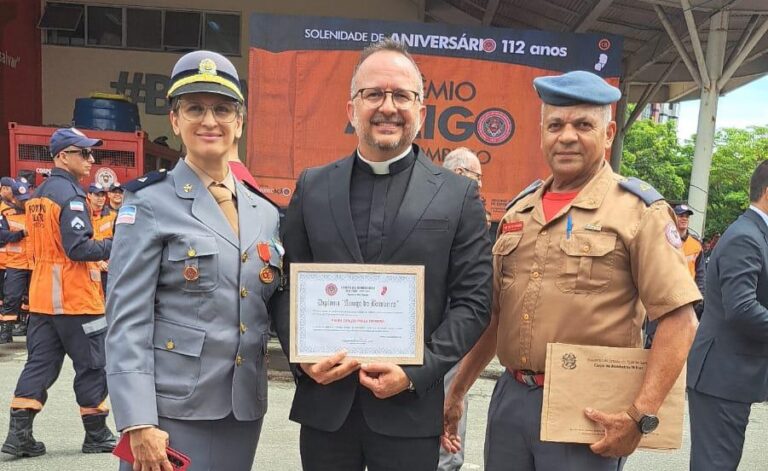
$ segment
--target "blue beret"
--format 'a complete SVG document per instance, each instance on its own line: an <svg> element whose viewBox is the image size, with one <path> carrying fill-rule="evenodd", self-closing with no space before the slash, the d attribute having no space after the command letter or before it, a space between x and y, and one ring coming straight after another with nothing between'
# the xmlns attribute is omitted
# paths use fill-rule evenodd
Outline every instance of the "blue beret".
<svg viewBox="0 0 768 471"><path fill-rule="evenodd" d="M80 148L85 148L101 146L103 142L99 139L93 139L89 138L76 128L72 127L73 128L65 128L57 129L50 138L50 153L54 157L69 146L74 146Z"/></svg>
<svg viewBox="0 0 768 471"><path fill-rule="evenodd" d="M0 178L0 186L4 186L11 187L14 185L15 181L12 177L5 176L5 177Z"/></svg>
<svg viewBox="0 0 768 471"><path fill-rule="evenodd" d="M169 99L188 93L213 93L227 96L242 103L244 98L240 85L238 73L233 64L223 55L209 51L202 50L187 53L177 61L172 71L171 82L167 95Z"/></svg>
<svg viewBox="0 0 768 471"><path fill-rule="evenodd" d="M557 76L547 76L534 79L533 84L539 96L544 103L555 106L570 106L583 104L602 105L612 104L621 98L621 93L619 89L609 84L602 78L590 72L582 71L575 71Z"/></svg>

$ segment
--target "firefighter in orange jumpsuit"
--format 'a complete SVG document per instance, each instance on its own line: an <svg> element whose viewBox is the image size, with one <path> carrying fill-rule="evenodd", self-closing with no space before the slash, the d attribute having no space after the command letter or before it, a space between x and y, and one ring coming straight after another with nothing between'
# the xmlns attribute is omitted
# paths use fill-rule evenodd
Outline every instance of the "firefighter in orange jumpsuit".
<svg viewBox="0 0 768 471"><path fill-rule="evenodd" d="M87 197L90 211L91 220L94 232L93 239L99 241L113 238L114 224L118 213L108 203L111 199L106 190L100 183L92 183L89 188ZM102 287L104 296L106 293L108 262L107 260L95 262L96 266L101 274ZM120 192L122 195L122 188ZM110 186L110 192L112 191Z"/></svg>
<svg viewBox="0 0 768 471"><path fill-rule="evenodd" d="M26 236L26 222L25 205L31 194L28 184L18 181L14 181L12 187L12 196L0 213L0 241L5 242L6 258L6 281L3 288L4 292L4 302L0 310L0 343L7 343L12 341L12 327L14 323L20 322L26 326L26 315L22 315L22 309L23 299L27 297L31 272L33 265L30 243Z"/></svg>
<svg viewBox="0 0 768 471"><path fill-rule="evenodd" d="M56 130L50 139L50 151L55 165L50 175L26 204L26 227L34 255L34 266L30 286L30 316L27 338L28 358L16 386L11 404L9 432L1 451L18 457L37 456L45 454L45 445L33 438L33 421L46 402L48 389L59 375L65 355L71 357L75 371L74 389L85 430L85 438L82 448L83 453L110 452L114 447L116 439L105 423L108 413L104 346L106 327L100 275L92 262L109 259L112 240L95 241L85 194L78 181L87 177L94 162L92 148L103 143L97 139L90 139L77 129L65 128Z"/></svg>

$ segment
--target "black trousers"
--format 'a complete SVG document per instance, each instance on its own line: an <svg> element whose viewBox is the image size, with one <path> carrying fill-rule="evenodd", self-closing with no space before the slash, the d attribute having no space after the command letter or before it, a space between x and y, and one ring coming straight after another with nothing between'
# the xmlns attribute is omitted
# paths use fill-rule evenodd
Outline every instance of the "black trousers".
<svg viewBox="0 0 768 471"><path fill-rule="evenodd" d="M5 316L18 316L20 311L23 299L28 296L31 275L31 271L27 270L11 268L5 269L5 282L3 288L4 295L2 308L0 308L0 315Z"/></svg>
<svg viewBox="0 0 768 471"><path fill-rule="evenodd" d="M439 437L411 438L386 436L372 431L366 422L358 400L355 400L351 412L340 429L335 432L325 432L306 426L301 426L300 439L300 448L303 471L364 471L367 466L368 471L435 471L438 463L439 451Z"/></svg>
<svg viewBox="0 0 768 471"><path fill-rule="evenodd" d="M107 396L107 385L105 371L105 348L106 320L104 316L82 315L53 315L31 314L27 334L27 342L28 357L15 389L11 407L40 410L47 400L47 391L59 376L65 355L69 356L72 360L75 371L74 388L77 402L80 406L82 416L107 411L104 402Z"/></svg>
<svg viewBox="0 0 768 471"><path fill-rule="evenodd" d="M0 300L2 300L4 291L4 283L6 270L4 269L0 269Z"/></svg>

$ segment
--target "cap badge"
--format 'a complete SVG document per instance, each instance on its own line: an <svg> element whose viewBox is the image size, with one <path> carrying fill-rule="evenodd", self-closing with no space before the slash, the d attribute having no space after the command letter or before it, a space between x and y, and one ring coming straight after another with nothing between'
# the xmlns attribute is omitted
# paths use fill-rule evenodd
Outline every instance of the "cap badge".
<svg viewBox="0 0 768 471"><path fill-rule="evenodd" d="M202 59L199 64L198 73L204 75L212 75L217 76L217 67L214 61L210 58Z"/></svg>

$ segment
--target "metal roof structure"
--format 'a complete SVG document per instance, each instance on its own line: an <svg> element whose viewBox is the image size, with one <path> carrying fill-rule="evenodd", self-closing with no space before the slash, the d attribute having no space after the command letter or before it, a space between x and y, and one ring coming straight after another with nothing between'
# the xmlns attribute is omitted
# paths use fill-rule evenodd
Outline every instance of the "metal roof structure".
<svg viewBox="0 0 768 471"><path fill-rule="evenodd" d="M768 74L768 0L414 0L422 9L424 21L567 32L608 33L624 37L622 88L624 96L617 109L617 116L624 116L628 102L638 104L627 120L617 120L618 132L611 159L614 169L619 167L623 136L648 102L668 102L701 98L695 155L688 201L695 213L691 219L691 229L702 235L705 220L709 174L712 155L716 113L719 96Z"/></svg>

